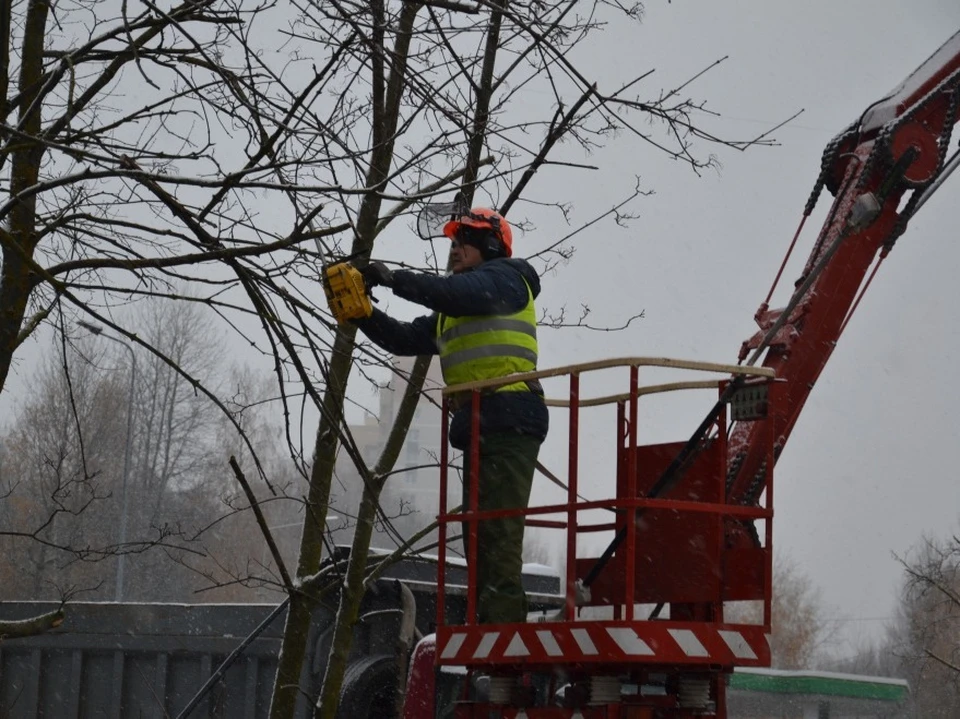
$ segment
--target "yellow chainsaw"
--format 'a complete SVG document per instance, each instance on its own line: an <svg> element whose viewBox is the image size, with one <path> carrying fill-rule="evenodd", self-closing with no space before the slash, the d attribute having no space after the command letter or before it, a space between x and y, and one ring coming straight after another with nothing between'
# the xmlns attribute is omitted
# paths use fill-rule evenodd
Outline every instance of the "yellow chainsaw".
<svg viewBox="0 0 960 719"><path fill-rule="evenodd" d="M368 317L372 314L372 306L368 288L360 271L349 262L339 262L326 268L324 272L323 285L329 308L334 317L339 324L343 324L350 320Z"/></svg>

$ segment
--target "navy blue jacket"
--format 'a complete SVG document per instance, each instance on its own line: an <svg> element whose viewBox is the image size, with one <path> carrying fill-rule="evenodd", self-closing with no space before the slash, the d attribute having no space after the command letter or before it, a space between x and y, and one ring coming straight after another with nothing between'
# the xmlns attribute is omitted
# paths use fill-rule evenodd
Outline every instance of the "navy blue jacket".
<svg viewBox="0 0 960 719"><path fill-rule="evenodd" d="M404 270L393 271L393 293L432 310L432 314L419 317L410 322L397 321L374 307L371 317L354 321L360 330L374 343L395 356L438 355L436 339L437 315L455 316L511 314L520 311L528 302L527 285L535 299L540 294L540 279L533 267L524 259L499 258L484 262L472 270L448 276L439 276ZM541 396L533 392L501 392L484 395L481 401L480 435L496 432L518 432L536 437L542 441L547 433L549 420L547 409ZM456 411L450 425L450 443L458 449L467 449L469 444L470 414L468 405Z"/></svg>

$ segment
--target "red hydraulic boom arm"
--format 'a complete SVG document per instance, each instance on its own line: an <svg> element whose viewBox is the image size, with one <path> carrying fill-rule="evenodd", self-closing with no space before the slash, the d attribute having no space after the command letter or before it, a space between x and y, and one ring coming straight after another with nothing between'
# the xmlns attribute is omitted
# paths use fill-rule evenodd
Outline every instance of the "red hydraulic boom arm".
<svg viewBox="0 0 960 719"><path fill-rule="evenodd" d="M754 316L761 329L742 346L740 360L752 365L763 354L762 366L774 369L778 378L786 381L786 391L774 414L775 457L781 452L812 389L829 358L860 295L869 283L868 272L885 258L915 212L960 161L960 152L947 159L951 130L957 121L960 101L960 35L959 31L887 96L868 108L861 117L827 146L823 156L821 173L803 215L808 217L825 185L836 197L789 303L784 309L770 310L765 302ZM764 488L765 455L755 422L739 422L732 428L728 448L727 501L746 504L756 502Z"/></svg>

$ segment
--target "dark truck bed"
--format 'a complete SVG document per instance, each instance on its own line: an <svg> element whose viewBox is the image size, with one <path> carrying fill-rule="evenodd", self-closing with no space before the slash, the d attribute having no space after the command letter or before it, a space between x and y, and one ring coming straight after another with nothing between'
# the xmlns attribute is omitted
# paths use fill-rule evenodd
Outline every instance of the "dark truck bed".
<svg viewBox="0 0 960 719"><path fill-rule="evenodd" d="M5 719L117 717L142 719L176 717L228 655L276 609L276 605L245 604L70 603L62 626L44 635L0 641L0 717ZM400 622L398 580L404 581L416 598L417 629L426 634L434 629L436 564L409 559L392 567L365 598L354 640L353 659L393 652ZM221 717L232 719L258 719L267 715L285 617L285 610L255 639L189 717ZM329 651L328 637L337 604L318 607L308 639L308 656L300 682L305 695L297 710L297 718L310 716L308 697L317 694ZM532 568L523 578L534 609L547 609L561 605L559 577ZM56 602L0 602L0 619L22 619L56 609ZM448 621L462 622L465 603L453 586L447 608ZM448 568L448 584L464 584L464 569Z"/></svg>

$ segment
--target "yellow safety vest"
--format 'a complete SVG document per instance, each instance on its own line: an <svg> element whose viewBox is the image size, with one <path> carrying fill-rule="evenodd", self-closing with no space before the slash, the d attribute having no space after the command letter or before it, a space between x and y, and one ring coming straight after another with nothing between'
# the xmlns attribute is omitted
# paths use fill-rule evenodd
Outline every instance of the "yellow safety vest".
<svg viewBox="0 0 960 719"><path fill-rule="evenodd" d="M446 384L451 385L500 377L515 373L535 371L537 367L538 348L536 326L536 311L532 292L527 284L528 301L525 307L516 313L505 315L470 316L452 317L439 314L437 324L437 341L443 377ZM499 387L495 391L528 391L528 383L518 382Z"/></svg>

